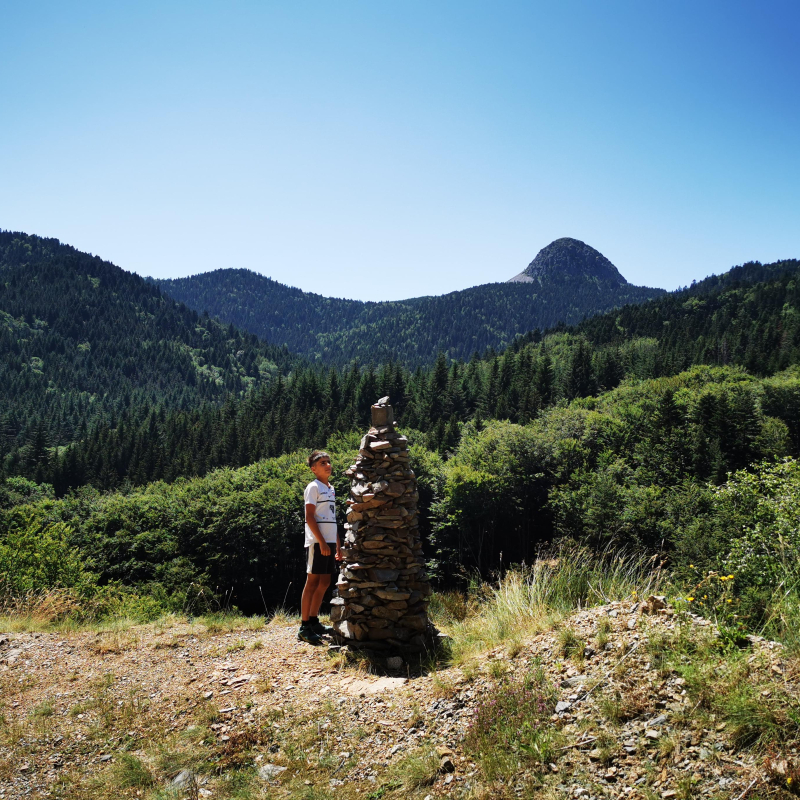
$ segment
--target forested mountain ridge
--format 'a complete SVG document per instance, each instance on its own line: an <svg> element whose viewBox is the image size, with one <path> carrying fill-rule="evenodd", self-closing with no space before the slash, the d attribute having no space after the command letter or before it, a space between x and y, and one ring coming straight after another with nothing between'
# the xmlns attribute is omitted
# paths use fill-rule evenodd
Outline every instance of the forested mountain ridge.
<svg viewBox="0 0 800 800"><path fill-rule="evenodd" d="M0 233L0 465L5 471L35 473L37 464L47 457L48 448L66 444L84 435L92 422L132 406L166 410L194 407L241 391L269 379L293 362L284 349L268 346L253 336L198 314L164 295L153 284L108 262L51 239L5 231Z"/></svg>
<svg viewBox="0 0 800 800"><path fill-rule="evenodd" d="M673 374L693 364L738 364L757 375L770 375L800 361L800 260L790 259L768 264L752 262L736 267L721 275L709 277L683 290L671 293L650 303L626 306L616 311L585 320L574 329L596 346L617 345L635 339L650 339L658 343L652 354L658 365L656 374Z"/></svg>
<svg viewBox="0 0 800 800"><path fill-rule="evenodd" d="M545 248L537 258L547 259L553 268L537 270L536 280L487 284L434 297L421 297L395 302L365 302L325 297L286 286L246 269L222 269L181 279L156 281L165 293L200 311L205 311L241 328L321 363L340 366L357 360L364 364L396 361L410 367L432 363L440 351L450 358L468 359L474 352L504 348L520 333L538 328L549 328L560 322L574 325L587 316L629 303L637 303L664 294L663 290L629 285L608 260L587 245L572 239L560 239ZM582 253L581 269L575 269L576 252Z"/></svg>
<svg viewBox="0 0 800 800"><path fill-rule="evenodd" d="M800 363L800 326L792 324L800 305L800 261L787 261L770 265L748 264L669 296L597 317L575 328L530 333L516 338L506 351L449 363L441 353L431 369L412 371L394 362L376 368L353 365L345 369L308 365L239 399L151 419L147 410L130 408L113 423L104 424L49 464L48 480L60 492L86 482L109 489L126 480L139 484L158 478L170 480L180 475L200 475L220 466L239 466L327 440L334 433L347 432L367 423L370 403L378 396L389 394L402 424L416 431L417 440L444 454L456 447L463 423L500 419L526 424L559 403L615 389L621 382L672 376L695 365L722 366L751 364L751 373L765 377ZM800 433L792 400L785 421L800 453ZM674 314L661 339L647 327ZM710 474L723 475L732 465L714 459ZM720 421L712 437L725 438L725 413L719 412Z"/></svg>

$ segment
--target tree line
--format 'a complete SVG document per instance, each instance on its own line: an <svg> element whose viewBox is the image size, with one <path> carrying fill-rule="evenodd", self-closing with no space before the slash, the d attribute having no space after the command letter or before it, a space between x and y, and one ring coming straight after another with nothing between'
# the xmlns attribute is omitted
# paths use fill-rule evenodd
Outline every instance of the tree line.
<svg viewBox="0 0 800 800"><path fill-rule="evenodd" d="M797 277L800 262L751 263L678 292L592 318L570 328L562 323L544 334L537 330L516 338L501 352L489 349L464 361L440 352L431 366L410 368L397 361L326 367L305 362L162 296L158 288L103 261L52 241L1 233L0 277L0 328L0 397L0 477L17 475L54 486L59 495L84 484L110 489L203 474L220 467L237 467L324 442L333 434L364 428L373 399L388 393L403 424L418 433L426 447L445 456L456 449L463 425L498 419L525 425L556 405L608 391L627 381L671 376L695 364L746 366L753 375L769 375L799 362Z"/></svg>

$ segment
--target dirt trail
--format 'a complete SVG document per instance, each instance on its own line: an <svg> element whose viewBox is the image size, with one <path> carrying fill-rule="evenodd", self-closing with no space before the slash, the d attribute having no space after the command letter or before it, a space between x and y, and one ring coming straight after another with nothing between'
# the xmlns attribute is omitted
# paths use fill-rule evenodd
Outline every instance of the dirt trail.
<svg viewBox="0 0 800 800"><path fill-rule="evenodd" d="M193 725L197 710L218 709L220 720L211 727L221 742L230 740L229 734L267 714L288 711L297 718L317 712L325 698L355 703L368 696L372 707L385 706L383 698L407 687L408 678L399 674L383 676L334 669L325 647L313 647L296 641L296 626L271 625L257 630L240 629L222 633L209 633L204 627L181 624L163 628L144 626L104 633L36 633L0 634L0 683L5 723L5 740L0 748L0 797L57 795L63 772L92 771L113 760L116 750L136 751L155 738ZM383 715L392 717L392 725L401 725L400 704Z"/></svg>

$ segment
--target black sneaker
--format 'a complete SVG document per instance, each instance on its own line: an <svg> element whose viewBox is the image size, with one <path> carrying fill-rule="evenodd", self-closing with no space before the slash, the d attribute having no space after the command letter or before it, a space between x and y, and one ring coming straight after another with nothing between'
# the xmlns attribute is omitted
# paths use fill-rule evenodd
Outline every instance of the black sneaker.
<svg viewBox="0 0 800 800"><path fill-rule="evenodd" d="M317 633L309 623L301 625L297 635L298 640L301 640L313 645L318 645L322 644L321 636Z"/></svg>
<svg viewBox="0 0 800 800"><path fill-rule="evenodd" d="M319 636L325 635L329 635L334 633L334 628L323 624L318 619L310 620L310 626L311 630Z"/></svg>

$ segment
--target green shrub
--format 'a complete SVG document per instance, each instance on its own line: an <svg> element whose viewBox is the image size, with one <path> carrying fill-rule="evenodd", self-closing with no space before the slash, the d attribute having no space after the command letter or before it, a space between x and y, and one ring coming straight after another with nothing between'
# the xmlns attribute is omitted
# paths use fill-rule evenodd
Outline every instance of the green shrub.
<svg viewBox="0 0 800 800"><path fill-rule="evenodd" d="M42 500L55 498L53 487L49 484L38 484L23 477L8 477L0 483L0 509L6 509L17 505L35 503Z"/></svg>
<svg viewBox="0 0 800 800"><path fill-rule="evenodd" d="M721 511L730 517L735 537L725 563L726 568L736 576L737 584L770 588L794 585L800 578L800 565L797 560L800 549L800 463L793 459L785 459L777 464L762 463L751 472L739 471L717 491L717 501Z"/></svg>
<svg viewBox="0 0 800 800"><path fill-rule="evenodd" d="M77 548L70 544L72 529L62 522L50 522L29 507L21 506L14 510L7 520L9 528L0 542L0 592L7 597L21 596L52 588L73 588L80 594L88 593L95 586L96 578Z"/></svg>

